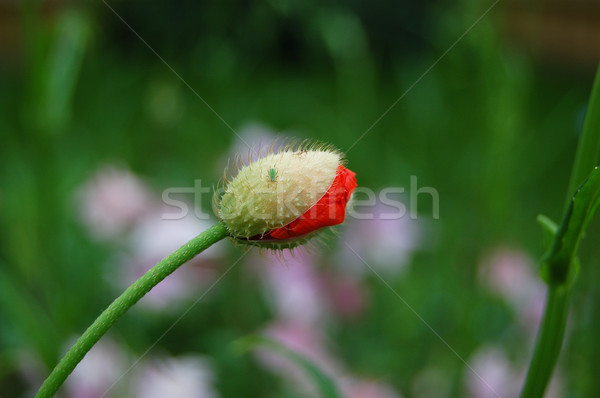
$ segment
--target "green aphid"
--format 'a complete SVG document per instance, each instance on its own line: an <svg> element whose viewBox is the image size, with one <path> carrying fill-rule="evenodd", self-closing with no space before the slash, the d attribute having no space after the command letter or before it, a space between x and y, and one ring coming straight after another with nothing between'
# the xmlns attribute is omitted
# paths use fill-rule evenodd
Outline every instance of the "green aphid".
<svg viewBox="0 0 600 398"><path fill-rule="evenodd" d="M269 175L270 182L275 182L277 177L277 171L276 169L272 167L268 172L268 177Z"/></svg>

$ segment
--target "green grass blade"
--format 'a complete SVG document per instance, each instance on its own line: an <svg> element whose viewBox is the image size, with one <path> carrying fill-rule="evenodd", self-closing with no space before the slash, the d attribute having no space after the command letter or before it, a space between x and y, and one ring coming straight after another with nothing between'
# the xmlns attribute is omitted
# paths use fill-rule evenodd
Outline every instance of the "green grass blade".
<svg viewBox="0 0 600 398"><path fill-rule="evenodd" d="M588 174L599 162L600 146L600 67L599 65L590 96L580 140L577 150L568 190L568 195L572 195Z"/></svg>
<svg viewBox="0 0 600 398"><path fill-rule="evenodd" d="M43 69L44 76L40 95L39 122L43 128L52 133L59 133L66 125L69 120L74 91L81 67L85 50L91 34L89 23L83 14L75 11L69 11L62 14L58 21L53 44Z"/></svg>
<svg viewBox="0 0 600 398"><path fill-rule="evenodd" d="M555 238L550 249L543 259L542 271L542 275L549 284L558 285L565 283L572 272L568 271L572 268L575 272L577 267L571 267L581 240L585 233L587 227L594 215L600 203L600 168L596 167L572 197L566 212L556 234Z"/></svg>
<svg viewBox="0 0 600 398"><path fill-rule="evenodd" d="M261 336L249 336L235 342L234 347L241 352L245 352L257 348L267 348L279 354L288 359L304 371L316 385L323 398L342 398L333 380L321 369L303 356L274 340Z"/></svg>

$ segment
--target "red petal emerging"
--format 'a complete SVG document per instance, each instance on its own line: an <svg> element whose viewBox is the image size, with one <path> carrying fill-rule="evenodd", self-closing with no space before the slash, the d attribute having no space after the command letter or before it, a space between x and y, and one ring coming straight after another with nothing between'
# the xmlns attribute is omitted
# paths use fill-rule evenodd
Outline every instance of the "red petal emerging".
<svg viewBox="0 0 600 398"><path fill-rule="evenodd" d="M303 214L288 224L272 231L263 238L270 239L283 240L302 236L321 228L334 225L340 224L344 222L346 205L352 193L357 186L355 173L339 164L333 183L323 197L314 205Z"/></svg>

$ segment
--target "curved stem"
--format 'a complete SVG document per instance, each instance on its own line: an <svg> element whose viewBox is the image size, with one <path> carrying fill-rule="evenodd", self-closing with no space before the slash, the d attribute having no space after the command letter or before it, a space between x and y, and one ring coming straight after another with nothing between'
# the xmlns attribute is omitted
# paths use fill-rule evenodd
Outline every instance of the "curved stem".
<svg viewBox="0 0 600 398"><path fill-rule="evenodd" d="M45 397L49 398L54 395L69 375L88 352L121 316L155 286L182 265L210 246L226 237L228 233L224 224L219 222L184 245L162 260L131 285L101 313L98 317L69 350L56 366L44 382L35 397L40 398Z"/></svg>

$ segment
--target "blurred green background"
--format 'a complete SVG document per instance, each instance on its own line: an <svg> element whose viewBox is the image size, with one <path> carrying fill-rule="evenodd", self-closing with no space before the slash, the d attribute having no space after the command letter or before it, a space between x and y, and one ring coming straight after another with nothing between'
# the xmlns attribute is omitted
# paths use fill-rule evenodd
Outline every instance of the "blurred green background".
<svg viewBox="0 0 600 398"><path fill-rule="evenodd" d="M472 1L390 2L241 1L213 2L175 1L99 1L82 3L55 1L3 1L0 11L0 397L30 396L70 344L125 286L124 264L150 261L140 239L139 209L125 201L140 202L140 191L157 202L168 187L192 187L197 178L209 187L218 183L226 160L235 148L244 150L236 133L251 142L253 129L267 138L279 134L326 141L347 152L348 166L357 173L358 185L378 191L387 187L409 187L411 174L439 193L439 219L433 218L429 199L420 202L418 219L385 243L405 256L401 264L388 263L382 276L422 320L368 269L359 274L344 267L344 237L352 234L353 219L339 229L343 240L333 239L308 260L316 281L295 302L328 295L322 281L350 280L357 292L315 304L325 315L302 326L321 336L335 365L332 374L349 397L488 397L460 356L496 389L507 388L504 379L518 386L529 355L539 314L539 300L536 261L542 253L541 232L534 218L542 212L558 221L600 49L600 9L596 2L498 2L478 21L493 3ZM251 397L317 397L307 381L276 369L259 355L240 355L230 348L234 340L263 330L282 317L278 305L278 277L265 276L276 267L288 270L304 266L299 259L287 266L250 253L212 288L205 300L189 308L210 286L192 288L178 305L132 310L110 332L118 352L80 377L84 386L69 385L60 396L97 397L118 382L105 396L145 396L134 377L109 375L99 387L87 388L121 354L123 367L155 357L163 365L189 354L202 358L211 391L188 396ZM574 292L571 318L553 392L558 397L600 397L597 331L600 327L598 238L600 230L596 221L582 246L582 271ZM210 260L209 271L220 276L245 250L226 243ZM363 304L350 316L334 309L356 300ZM370 381L372 388L345 388L348 379ZM113 216L116 224L98 232L97 226ZM143 212L145 218L161 223L160 212ZM209 195L197 205L212 213ZM314 342L315 363L325 348ZM163 232L155 246L177 233ZM418 240L405 243L406 234L419 234ZM187 308L191 309L154 345ZM502 398L515 396L513 390L501 390Z"/></svg>

